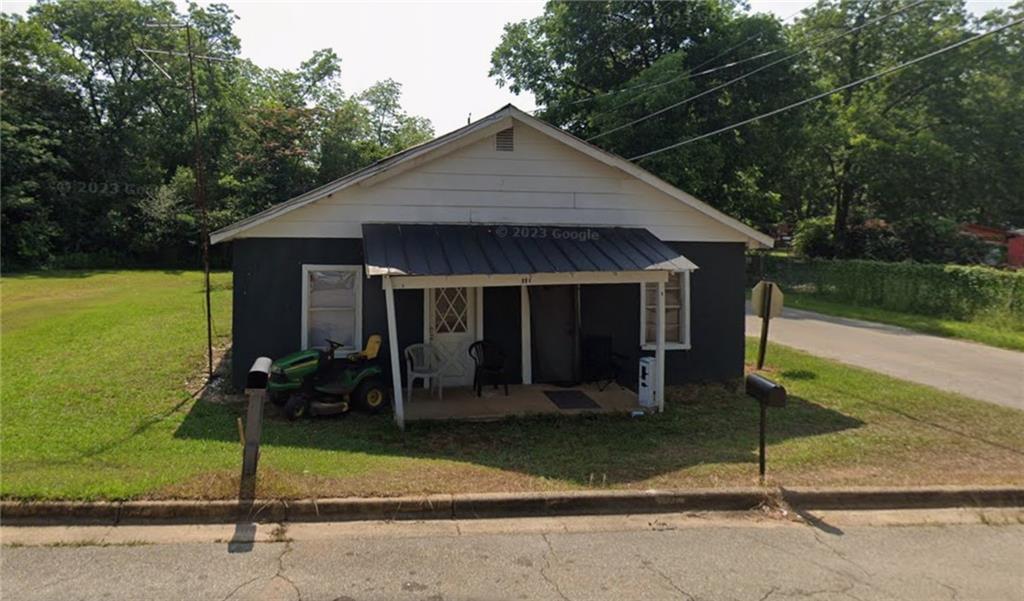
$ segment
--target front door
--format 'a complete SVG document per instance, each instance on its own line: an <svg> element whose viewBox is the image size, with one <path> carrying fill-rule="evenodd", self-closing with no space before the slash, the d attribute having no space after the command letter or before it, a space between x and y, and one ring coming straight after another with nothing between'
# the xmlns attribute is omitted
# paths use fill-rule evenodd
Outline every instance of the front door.
<svg viewBox="0 0 1024 601"><path fill-rule="evenodd" d="M468 347L477 340L476 325L476 288L457 287L428 289L430 324L430 341L442 351L448 359L445 369L442 373L445 386L468 386L472 384L474 365L468 354Z"/></svg>
<svg viewBox="0 0 1024 601"><path fill-rule="evenodd" d="M579 382L579 319L578 286L564 285L530 286L532 356L533 362L532 370L534 382L567 385L573 385Z"/></svg>

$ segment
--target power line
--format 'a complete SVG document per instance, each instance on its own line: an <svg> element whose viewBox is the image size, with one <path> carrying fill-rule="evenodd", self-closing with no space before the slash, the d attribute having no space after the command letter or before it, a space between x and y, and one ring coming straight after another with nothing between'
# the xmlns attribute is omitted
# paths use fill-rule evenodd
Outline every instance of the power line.
<svg viewBox="0 0 1024 601"><path fill-rule="evenodd" d="M695 73L693 72L744 46L748 43L762 36L763 32L757 32L735 45L728 48L711 58L701 63L686 73L661 82L633 86L607 93L609 95L634 89L643 90L650 90L677 82L692 79L746 63L755 60L776 54L782 50L780 49L759 53L718 67ZM636 101L641 96L635 96L607 110L589 114L590 118L613 113ZM799 9L780 20L784 23L804 10L803 9Z"/></svg>
<svg viewBox="0 0 1024 601"><path fill-rule="evenodd" d="M747 38L741 42L721 52L717 55L701 63L688 72L670 79L663 82L639 84L597 94L563 104L574 105L604 97L616 95L630 91L663 86L678 80L694 78L736 66L743 63L775 53L778 50L763 53L699 72L693 72L707 65L743 46L761 35L756 34Z"/></svg>
<svg viewBox="0 0 1024 601"><path fill-rule="evenodd" d="M727 48L711 58L704 61L682 74L661 82L645 83L607 91L571 101L551 104L533 109L530 114L535 115L541 111L549 109L553 106L570 106L595 100L599 98L616 95L630 91L658 88L679 81L691 79L733 67L778 53L779 49L761 53L713 68L698 72L698 70L739 49L758 38L762 36L763 32L758 32ZM633 102L638 97L634 97L606 111L595 113L590 116L594 116L611 113ZM784 23L804 10L799 9L780 20Z"/></svg>
<svg viewBox="0 0 1024 601"><path fill-rule="evenodd" d="M610 95L635 89L648 91L658 88L680 81L685 81L720 71L738 66L742 64L778 53L778 49L761 53L696 73L690 71L662 82L645 84L634 86L606 94ZM641 96L634 96L622 103L611 108L606 111L601 111L589 114L590 118L612 113L636 101ZM705 64L711 61L705 61L701 66Z"/></svg>
<svg viewBox="0 0 1024 601"><path fill-rule="evenodd" d="M766 69L799 56L817 47L831 42L886 19L906 11L923 3L928 0L915 0L915 1L898 9L872 19L834 36L813 43L807 47L757 68L747 73L650 113L586 139L590 142L665 113L706 95L722 89L749 77Z"/></svg>
<svg viewBox="0 0 1024 601"><path fill-rule="evenodd" d="M960 41L927 54L875 73L871 75L843 85L830 90L774 110L692 138L630 158L631 161L636 161L716 135L792 109L860 85L887 75L989 36L1023 23L1024 17L1017 20L988 31Z"/></svg>
<svg viewBox="0 0 1024 601"><path fill-rule="evenodd" d="M166 78L177 86L175 78L154 59L152 54L186 58L188 67L187 89L189 93L191 118L193 127L194 196L199 215L199 224L204 275L204 282L207 341L208 377L211 381L213 376L212 321L209 245L209 223L206 196L205 173L199 117L199 104L194 64L196 60L228 62L232 59L197 54L193 42L194 25L189 19L183 23L147 23L146 27L157 28L184 29L186 36L186 52L137 47L136 49Z"/></svg>

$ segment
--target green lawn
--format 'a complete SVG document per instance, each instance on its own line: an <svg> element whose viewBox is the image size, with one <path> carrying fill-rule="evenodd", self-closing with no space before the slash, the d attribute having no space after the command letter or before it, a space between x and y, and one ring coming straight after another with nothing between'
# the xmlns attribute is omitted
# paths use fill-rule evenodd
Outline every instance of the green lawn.
<svg viewBox="0 0 1024 601"><path fill-rule="evenodd" d="M0 279L2 298L2 421L0 425L0 494L8 498L230 497L237 493L241 451L235 422L242 406L194 399L187 391L205 363L201 275L194 272L124 271L16 276ZM665 416L634 418L614 416L509 420L505 422L415 424L404 434L397 431L389 417L359 415L289 423L268 410L258 492L263 496L395 495L401 493L750 485L756 483L757 409L750 400L719 385L673 389ZM770 411L768 467L775 482L788 485L977 484L1024 483L1024 414L771 346L767 372L784 383L793 397L788 408ZM225 341L230 323L230 275L215 274L214 321L219 340Z"/></svg>
<svg viewBox="0 0 1024 601"><path fill-rule="evenodd" d="M1001 324L984 321L967 322L921 315L897 312L883 309L850 305L821 299L813 295L787 291L785 295L786 305L793 308L808 310L836 316L877 322L894 325L921 332L938 336L962 339L1011 350L1024 351L1024 331L1017 324Z"/></svg>

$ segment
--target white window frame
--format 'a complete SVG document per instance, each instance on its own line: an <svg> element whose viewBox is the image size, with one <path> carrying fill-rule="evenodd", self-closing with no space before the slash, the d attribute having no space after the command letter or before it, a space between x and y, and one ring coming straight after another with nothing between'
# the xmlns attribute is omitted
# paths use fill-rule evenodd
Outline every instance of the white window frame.
<svg viewBox="0 0 1024 601"><path fill-rule="evenodd" d="M665 340L665 350L691 350L690 305L691 296L690 291L690 278L691 270L682 270L677 272L681 275L681 284L682 288L680 295L682 306L679 310L681 313L679 323L683 330L680 337L685 339L681 342L672 342ZM640 331L639 342L642 350L652 351L657 349L656 343L647 342L646 329L646 283L640 283Z"/></svg>
<svg viewBox="0 0 1024 601"><path fill-rule="evenodd" d="M336 353L349 353L361 350L363 342L362 331L362 317L363 295L362 291L363 275L363 266L346 264L335 265L323 264L302 264L302 271L301 334L301 345L302 349L309 348L308 331L309 301L309 276L312 271L330 271L351 272L355 274L355 325L354 336L355 346L339 348Z"/></svg>

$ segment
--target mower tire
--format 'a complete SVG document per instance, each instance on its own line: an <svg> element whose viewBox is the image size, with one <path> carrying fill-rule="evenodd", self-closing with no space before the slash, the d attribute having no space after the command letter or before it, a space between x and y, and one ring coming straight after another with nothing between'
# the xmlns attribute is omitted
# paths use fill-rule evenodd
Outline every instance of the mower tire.
<svg viewBox="0 0 1024 601"><path fill-rule="evenodd" d="M268 393L269 400L276 406L283 407L287 402L290 396L288 392L284 391L274 391Z"/></svg>
<svg viewBox="0 0 1024 601"><path fill-rule="evenodd" d="M363 410L371 414L375 414L381 412L387 405L387 393L381 381L375 378L371 378L361 383L357 388L354 394L354 399L357 406Z"/></svg>
<svg viewBox="0 0 1024 601"><path fill-rule="evenodd" d="M292 394L283 406L283 412L287 420L294 421L308 414L309 404L307 396L303 394Z"/></svg>

